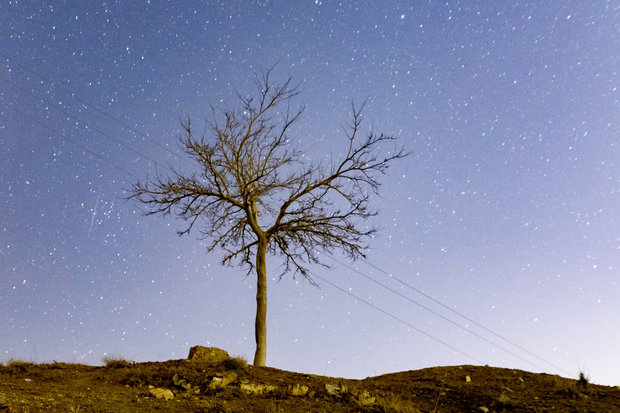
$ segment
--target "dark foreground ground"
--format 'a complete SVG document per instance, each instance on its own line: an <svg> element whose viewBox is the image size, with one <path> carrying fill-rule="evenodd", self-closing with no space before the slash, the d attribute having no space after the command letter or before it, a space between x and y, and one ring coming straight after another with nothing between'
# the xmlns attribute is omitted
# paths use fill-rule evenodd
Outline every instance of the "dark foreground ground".
<svg viewBox="0 0 620 413"><path fill-rule="evenodd" d="M574 380L552 375L531 373L526 371L476 366L439 367L390 374L359 380L353 380L296 373L269 368L252 367L237 357L215 363L201 361L173 360L164 362L131 363L121 359L108 361L106 366L100 367L64 363L36 364L14 361L0 365L0 412L213 412L592 412L620 412L620 388L589 384L586 380Z"/></svg>

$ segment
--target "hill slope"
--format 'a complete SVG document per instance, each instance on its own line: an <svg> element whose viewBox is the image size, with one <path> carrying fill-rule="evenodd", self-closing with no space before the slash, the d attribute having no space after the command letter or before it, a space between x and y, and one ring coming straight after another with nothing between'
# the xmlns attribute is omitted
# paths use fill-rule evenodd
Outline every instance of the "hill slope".
<svg viewBox="0 0 620 413"><path fill-rule="evenodd" d="M296 373L265 367L252 367L236 357L215 363L204 361L174 360L163 362L132 363L122 360L109 360L106 366L100 367L65 363L37 364L14 361L0 366L0 412L45 411L90 412L105 411L124 412L147 411L174 412L181 411L250 412L384 412L547 412L620 412L620 388L600 386L552 375L538 374L517 370L475 366L438 367L390 374L359 380L344 379Z"/></svg>

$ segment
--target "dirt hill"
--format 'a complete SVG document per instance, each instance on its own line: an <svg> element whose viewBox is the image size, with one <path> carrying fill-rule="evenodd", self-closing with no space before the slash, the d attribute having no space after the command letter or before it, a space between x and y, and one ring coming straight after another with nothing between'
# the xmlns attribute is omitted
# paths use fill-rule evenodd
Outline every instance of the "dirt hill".
<svg viewBox="0 0 620 413"><path fill-rule="evenodd" d="M483 366L438 367L390 374L358 380L344 379L296 373L265 367L254 367L237 358L230 358L216 362L180 360L161 362L132 363L121 359L109 359L106 366L92 366L62 363L40 364L12 361L0 366L0 412L151 412L459 412L620 412L620 388L589 384L586 379L574 380L552 375Z"/></svg>

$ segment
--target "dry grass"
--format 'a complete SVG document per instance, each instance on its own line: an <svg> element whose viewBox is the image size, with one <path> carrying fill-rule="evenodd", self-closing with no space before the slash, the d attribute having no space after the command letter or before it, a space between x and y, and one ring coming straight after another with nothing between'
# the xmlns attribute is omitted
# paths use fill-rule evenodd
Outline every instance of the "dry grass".
<svg viewBox="0 0 620 413"><path fill-rule="evenodd" d="M554 379L554 390L556 394L559 394L571 399L580 399L587 398L588 389L589 383L589 378L584 375L581 371L578 380L568 379L556 376Z"/></svg>
<svg viewBox="0 0 620 413"><path fill-rule="evenodd" d="M3 369L8 373L14 373L27 372L31 367L36 364L32 362L28 362L16 359L8 359L4 365L2 365Z"/></svg>
<svg viewBox="0 0 620 413"><path fill-rule="evenodd" d="M386 397L377 397L375 405L382 409L386 412L407 413L421 413L421 411L413 406L411 402L404 400L399 397L395 395L390 395Z"/></svg>
<svg viewBox="0 0 620 413"><path fill-rule="evenodd" d="M239 356L235 356L222 361L220 364L220 367L227 371L235 370L242 371L246 370L248 364L247 360L243 357Z"/></svg>
<svg viewBox="0 0 620 413"><path fill-rule="evenodd" d="M118 368L124 368L129 367L136 363L126 359L118 354L110 354L104 356L102 360L107 367Z"/></svg>

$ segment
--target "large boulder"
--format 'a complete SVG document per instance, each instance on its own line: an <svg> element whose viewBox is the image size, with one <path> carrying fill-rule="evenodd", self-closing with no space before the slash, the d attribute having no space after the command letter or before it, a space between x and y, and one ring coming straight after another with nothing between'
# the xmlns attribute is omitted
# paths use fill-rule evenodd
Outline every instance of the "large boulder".
<svg viewBox="0 0 620 413"><path fill-rule="evenodd" d="M228 353L224 350L214 347L206 347L198 345L191 347L189 352L188 359L194 361L206 361L212 363L218 363L225 360L229 358Z"/></svg>

